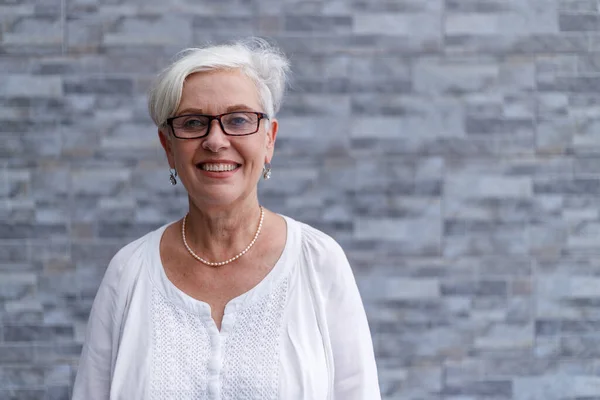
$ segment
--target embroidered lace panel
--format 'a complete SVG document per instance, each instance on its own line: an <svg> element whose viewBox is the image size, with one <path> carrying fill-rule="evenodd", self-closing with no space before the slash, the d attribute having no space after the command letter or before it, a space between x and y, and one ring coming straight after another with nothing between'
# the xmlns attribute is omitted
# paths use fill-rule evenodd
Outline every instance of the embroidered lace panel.
<svg viewBox="0 0 600 400"><path fill-rule="evenodd" d="M153 321L153 362L152 399L161 400L167 399L190 400L203 399L207 398L208 360L211 353L210 340L207 330L200 318L181 309L166 301L157 289L154 289L152 299Z"/></svg>
<svg viewBox="0 0 600 400"><path fill-rule="evenodd" d="M223 400L278 400L279 377L280 334L284 310L287 299L288 280L284 279L272 292L254 304L240 312L236 319L233 329L226 339L224 351L224 361L221 379Z"/></svg>

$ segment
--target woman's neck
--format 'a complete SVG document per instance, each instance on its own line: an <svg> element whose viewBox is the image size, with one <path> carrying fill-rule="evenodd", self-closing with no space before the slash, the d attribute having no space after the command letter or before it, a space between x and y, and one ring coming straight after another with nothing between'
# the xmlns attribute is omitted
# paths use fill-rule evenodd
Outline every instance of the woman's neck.
<svg viewBox="0 0 600 400"><path fill-rule="evenodd" d="M196 254L205 259L215 262L222 261L236 255L248 245L256 233L260 217L259 200L255 199L233 207L197 207L190 201L190 210L186 220L185 233L188 244Z"/></svg>

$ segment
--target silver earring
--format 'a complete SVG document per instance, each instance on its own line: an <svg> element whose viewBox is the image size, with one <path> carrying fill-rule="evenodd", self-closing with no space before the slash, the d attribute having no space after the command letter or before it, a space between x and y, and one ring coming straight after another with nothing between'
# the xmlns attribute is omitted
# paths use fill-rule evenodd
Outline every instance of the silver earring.
<svg viewBox="0 0 600 400"><path fill-rule="evenodd" d="M176 185L177 183L177 178L176 180L177 175L177 171L174 169L170 169L170 181L172 185Z"/></svg>
<svg viewBox="0 0 600 400"><path fill-rule="evenodd" d="M267 161L263 167L263 177L266 181L267 180L271 178L271 164L268 162Z"/></svg>

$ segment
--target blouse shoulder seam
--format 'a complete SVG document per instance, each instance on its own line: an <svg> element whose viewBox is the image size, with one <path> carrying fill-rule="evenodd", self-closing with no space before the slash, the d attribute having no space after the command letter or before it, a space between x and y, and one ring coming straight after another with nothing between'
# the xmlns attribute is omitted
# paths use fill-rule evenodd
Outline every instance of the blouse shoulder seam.
<svg viewBox="0 0 600 400"><path fill-rule="evenodd" d="M135 256L139 254L141 249L148 244L154 234L157 234L158 230L154 230L135 240L125 245L116 253L111 262L116 264L117 269L116 273L118 281L121 282L127 272L131 272L130 268L134 261Z"/></svg>

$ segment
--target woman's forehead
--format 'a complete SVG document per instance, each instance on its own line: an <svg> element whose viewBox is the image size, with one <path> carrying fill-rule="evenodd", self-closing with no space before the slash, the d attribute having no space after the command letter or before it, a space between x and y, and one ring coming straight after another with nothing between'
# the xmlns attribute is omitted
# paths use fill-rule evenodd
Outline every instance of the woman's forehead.
<svg viewBox="0 0 600 400"><path fill-rule="evenodd" d="M256 109L260 105L258 91L254 81L239 70L227 70L225 71L215 71L194 73L187 77L184 83L179 109L186 107L204 108L225 107L230 107L237 104L245 104Z"/></svg>

